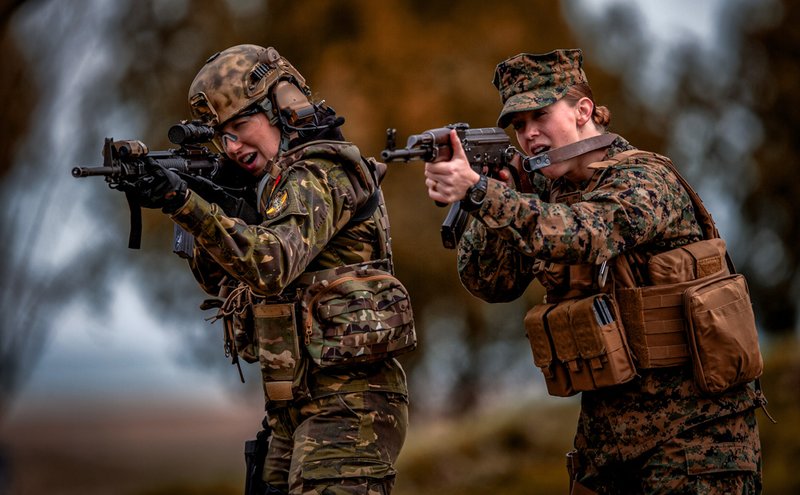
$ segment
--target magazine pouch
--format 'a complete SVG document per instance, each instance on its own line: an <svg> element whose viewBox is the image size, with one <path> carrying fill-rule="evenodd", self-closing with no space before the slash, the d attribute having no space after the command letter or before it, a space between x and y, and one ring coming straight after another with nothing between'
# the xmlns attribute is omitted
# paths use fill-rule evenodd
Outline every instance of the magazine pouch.
<svg viewBox="0 0 800 495"><path fill-rule="evenodd" d="M683 294L687 325L687 337L695 381L700 390L708 394L719 394L736 385L752 381L761 375L763 368L763 360L760 352L756 325L746 280L740 273L716 278L689 288Z"/></svg>
<svg viewBox="0 0 800 495"><path fill-rule="evenodd" d="M253 320L257 339L258 355L262 376L265 394L270 401L287 401L292 399L292 384L300 359L300 355L296 319L295 302L287 303L266 303L253 305Z"/></svg>
<svg viewBox="0 0 800 495"><path fill-rule="evenodd" d="M636 371L620 319L618 309L613 297L607 294L597 294L586 298L566 300L554 305L544 305L533 308L526 316L526 327L533 351L535 364L544 372L550 395L567 396L583 391L589 391L624 383L636 377Z"/></svg>
<svg viewBox="0 0 800 495"><path fill-rule="evenodd" d="M566 366L557 359L553 345L553 341L548 328L546 316L549 311L557 305L551 304L542 304L536 306L527 312L524 322L527 334L532 350L535 365L540 368L544 376L547 389L549 394L554 396L565 397L571 396L577 393L572 386Z"/></svg>

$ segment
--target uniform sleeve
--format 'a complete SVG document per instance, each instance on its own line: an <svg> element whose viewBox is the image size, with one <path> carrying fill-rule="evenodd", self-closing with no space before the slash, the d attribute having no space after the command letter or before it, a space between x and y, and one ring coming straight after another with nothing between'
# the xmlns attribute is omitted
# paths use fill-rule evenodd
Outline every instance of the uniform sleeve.
<svg viewBox="0 0 800 495"><path fill-rule="evenodd" d="M219 295L222 283L227 278L227 274L210 255L207 251L201 247L195 245L192 256L188 261L191 272L199 285L207 294L215 296Z"/></svg>
<svg viewBox="0 0 800 495"><path fill-rule="evenodd" d="M583 196L582 200L573 204L544 202L537 195L520 193L495 180L490 180L485 201L480 210L474 212L482 228L472 227L459 248L459 270L463 284L486 300L517 297L524 289L524 284L532 279L531 266L535 259L564 264L601 263L637 246L666 239L696 235L699 231L690 198L675 177L663 166L651 163L647 165L629 163L608 168L598 187ZM496 279L502 275L508 278L505 282ZM492 276L493 267L499 272Z"/></svg>
<svg viewBox="0 0 800 495"><path fill-rule="evenodd" d="M280 182L271 195L265 214L266 219L261 225L247 225L239 219L227 217L217 205L209 203L199 196L190 192L186 205L172 216L173 220L195 236L196 242L228 273L248 285L257 293L265 295L277 295L301 273L343 225L349 221L356 203L354 190L347 175L341 166L325 161L305 161L296 163L286 170Z"/></svg>
<svg viewBox="0 0 800 495"><path fill-rule="evenodd" d="M471 294L488 302L506 302L516 299L524 292L533 279L532 267L534 260L517 250L497 233L476 220L472 220L459 242L457 259L458 271L462 284Z"/></svg>

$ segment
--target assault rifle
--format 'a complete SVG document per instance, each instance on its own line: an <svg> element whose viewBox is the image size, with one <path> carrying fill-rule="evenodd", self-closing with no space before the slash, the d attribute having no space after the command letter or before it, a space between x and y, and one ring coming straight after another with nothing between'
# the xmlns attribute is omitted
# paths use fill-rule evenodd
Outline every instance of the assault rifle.
<svg viewBox="0 0 800 495"><path fill-rule="evenodd" d="M195 122L183 121L169 128L168 139L180 147L163 151L149 151L147 146L140 140L117 140L106 137L102 151L103 165L99 167L73 167L71 174L76 178L103 176L110 188L126 192L131 214L131 226L128 248L135 249L140 248L142 222L140 206L129 192L137 187L137 182L149 175L148 169L159 165L180 174L191 189L207 200L220 206L227 215L240 218L249 224L259 224L262 218L255 207L255 187L253 177L232 164L226 164L226 159L222 154L212 152L201 144L210 142L214 136L214 128ZM173 251L181 257L190 257L194 238L176 224Z"/></svg>
<svg viewBox="0 0 800 495"><path fill-rule="evenodd" d="M456 123L433 129L409 137L405 148L396 149L395 139L396 129L387 129L387 144L381 155L383 162L409 161L416 160L428 162L446 161L452 158L453 152L450 140L450 130L455 129L463 147L470 165L475 172L499 179L499 171L505 168L509 170L516 185L520 185L520 175L518 171L518 162L522 157L521 153L512 145L508 136L503 129L496 127L470 129L467 123ZM460 201L452 204L440 229L442 241L445 248L454 249L466 227L469 216L467 212L463 210Z"/></svg>

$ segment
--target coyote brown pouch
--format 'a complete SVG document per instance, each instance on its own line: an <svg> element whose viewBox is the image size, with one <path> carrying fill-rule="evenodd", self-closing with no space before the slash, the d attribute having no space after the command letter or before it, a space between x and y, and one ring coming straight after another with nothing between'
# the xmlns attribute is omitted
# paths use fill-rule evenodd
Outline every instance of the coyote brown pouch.
<svg viewBox="0 0 800 495"><path fill-rule="evenodd" d="M549 394L559 396L569 396L582 391L589 391L624 383L636 377L636 370L619 317L619 312L612 296L604 294L598 294L587 298L567 300L555 305L543 305L535 307L526 315L525 322L534 357L534 362L543 371Z"/></svg>
<svg viewBox="0 0 800 495"><path fill-rule="evenodd" d="M650 258L647 264L647 272L652 285L618 288L615 293L620 309L628 339L639 369L644 369L681 366L688 364L691 360L687 337L683 294L686 290L698 284L700 279L709 280L728 275L725 241L715 238L688 244L656 255Z"/></svg>
<svg viewBox="0 0 800 495"><path fill-rule="evenodd" d="M295 303L266 303L253 305L253 317L256 337L258 344L258 356L266 395L272 401L283 401L292 399L292 385L300 357L296 319Z"/></svg>
<svg viewBox="0 0 800 495"><path fill-rule="evenodd" d="M761 375L763 367L754 315L745 278L739 274L715 278L687 289L683 295L687 324L689 349L692 360L695 383L702 391L709 394L718 394L736 385L754 380Z"/></svg>
<svg viewBox="0 0 800 495"><path fill-rule="evenodd" d="M324 278L310 285L305 291L302 303L304 344L313 361L321 367L342 366L376 362L413 350L417 342L409 294L400 281L388 272L362 265L357 269L339 275L335 278Z"/></svg>

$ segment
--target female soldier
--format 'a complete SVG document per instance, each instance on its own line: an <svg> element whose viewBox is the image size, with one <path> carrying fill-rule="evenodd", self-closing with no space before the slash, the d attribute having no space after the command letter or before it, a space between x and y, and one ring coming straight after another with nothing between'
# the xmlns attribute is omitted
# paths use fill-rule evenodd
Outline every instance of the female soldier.
<svg viewBox="0 0 800 495"><path fill-rule="evenodd" d="M249 454L265 453L267 459L248 464L248 494L389 494L395 478L394 465L405 438L407 423L407 388L404 372L394 356L416 346L413 319L407 292L393 275L388 222L379 183L381 172L376 161L362 158L358 149L343 138L337 127L344 122L329 106L314 102L301 74L273 48L239 44L212 56L200 70L188 90L192 117L215 130L215 142L234 164L249 173L258 184L256 201L264 222L252 226L227 214L194 191L192 181L165 169L156 169L133 190L144 207L159 207L197 240L189 265L203 289L224 300L220 312L226 327L226 348L251 362L260 361L266 404L265 433L248 446Z"/></svg>
<svg viewBox="0 0 800 495"><path fill-rule="evenodd" d="M579 423L568 463L572 493L632 494L639 493L759 493L761 486L759 437L753 409L763 401L752 380L762 372L756 341L751 370L721 387L710 387L693 367L680 306L681 291L701 280L729 278L723 242L718 237L710 217L666 157L634 149L624 138L605 132L611 117L607 107L596 107L582 67L581 50L557 50L543 55L519 54L497 65L494 81L504 105L497 123L501 128L511 124L531 170L540 162L542 175L531 175L532 192L522 192L471 170L457 136L450 134L455 156L449 161L426 164L426 184L431 199L444 202L460 201L475 217L458 246L458 268L463 285L473 294L492 303L518 298L535 277L547 289L546 302L533 308L524 319L537 365L543 370L550 394L566 396L582 392ZM661 301L678 294L669 307L651 302L654 289ZM755 329L751 314L748 328L752 339Z"/></svg>

